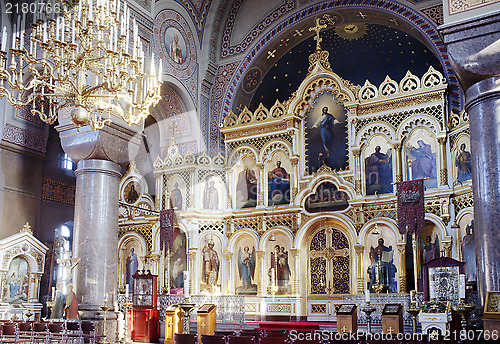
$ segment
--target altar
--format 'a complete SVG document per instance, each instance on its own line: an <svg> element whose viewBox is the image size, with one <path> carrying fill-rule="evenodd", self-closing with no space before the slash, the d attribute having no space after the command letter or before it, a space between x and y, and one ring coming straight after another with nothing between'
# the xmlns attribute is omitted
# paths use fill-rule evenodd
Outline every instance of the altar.
<svg viewBox="0 0 500 344"><path fill-rule="evenodd" d="M27 223L20 232L0 241L0 286L1 290L0 301L0 320L6 319L11 320L33 320L40 319L42 305L39 301L39 295L40 281L41 277L44 272L45 256L48 249L44 244L34 237L30 225Z"/></svg>

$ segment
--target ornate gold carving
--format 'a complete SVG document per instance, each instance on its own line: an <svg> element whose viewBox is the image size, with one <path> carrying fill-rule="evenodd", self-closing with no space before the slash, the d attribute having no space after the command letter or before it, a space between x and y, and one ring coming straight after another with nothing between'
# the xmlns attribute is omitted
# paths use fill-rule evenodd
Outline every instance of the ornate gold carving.
<svg viewBox="0 0 500 344"><path fill-rule="evenodd" d="M20 231L20 233L26 232L32 235L33 235L33 232L29 223L30 222L26 222L26 223Z"/></svg>
<svg viewBox="0 0 500 344"><path fill-rule="evenodd" d="M250 136L254 136L274 132L284 130L286 129L286 123L273 123L264 125L254 128L249 128L246 126L232 132L224 132L226 140L229 140L243 138Z"/></svg>
<svg viewBox="0 0 500 344"><path fill-rule="evenodd" d="M358 109L358 116L373 114L373 113L382 112L421 105L438 101L442 100L442 92L433 92L423 96L414 96L414 97L406 95L402 98L394 99L387 100L380 104L364 106L362 104Z"/></svg>
<svg viewBox="0 0 500 344"><path fill-rule="evenodd" d="M356 181L355 179L355 190L357 194L361 194L362 190L361 184L361 180L357 179Z"/></svg>
<svg viewBox="0 0 500 344"><path fill-rule="evenodd" d="M440 170L440 184L443 185L447 185L448 183L448 172L446 168Z"/></svg>
<svg viewBox="0 0 500 344"><path fill-rule="evenodd" d="M403 176L399 174L397 174L396 177L396 182L402 182L403 180Z"/></svg>

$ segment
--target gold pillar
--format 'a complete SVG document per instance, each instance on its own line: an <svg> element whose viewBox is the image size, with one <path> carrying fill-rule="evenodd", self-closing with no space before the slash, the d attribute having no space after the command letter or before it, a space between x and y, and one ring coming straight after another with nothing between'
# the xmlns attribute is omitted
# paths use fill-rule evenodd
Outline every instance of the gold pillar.
<svg viewBox="0 0 500 344"><path fill-rule="evenodd" d="M355 248L357 263L357 273L356 271L357 279L357 293L359 294L363 294L365 289L364 282L364 277L363 258L364 246L362 245L355 245L354 248Z"/></svg>
<svg viewBox="0 0 500 344"><path fill-rule="evenodd" d="M296 249L290 249L290 253L292 257L294 270L292 272L292 294L297 295L299 294L299 287L300 265L300 257L299 253L300 253L299 249L294 248Z"/></svg>
<svg viewBox="0 0 500 344"><path fill-rule="evenodd" d="M158 275L156 276L160 277L160 271L161 271L159 266L161 254L155 253L153 254L151 254L151 262L152 264L151 269L150 269L153 275ZM161 292L162 288L161 284L162 284L160 279L160 283L158 283L157 288L157 290Z"/></svg>
<svg viewBox="0 0 500 344"><path fill-rule="evenodd" d="M448 183L448 173L447 169L446 150L446 137L438 137L438 141L440 148L440 163L441 167L440 172L440 185L447 185Z"/></svg>
<svg viewBox="0 0 500 344"><path fill-rule="evenodd" d="M362 179L361 174L361 162L360 164L361 149L357 148L353 150L354 157L355 163L355 190L357 194L361 194L362 189L361 184Z"/></svg>
<svg viewBox="0 0 500 344"><path fill-rule="evenodd" d="M291 183L290 188L290 203L291 205L295 204L295 199L297 195L298 191L298 182L299 176L298 161L299 161L298 157L292 157L290 160L292 167Z"/></svg>
<svg viewBox="0 0 500 344"><path fill-rule="evenodd" d="M124 288L125 288L125 284L124 277L126 276L126 272L124 270L123 272L124 264L122 263L125 256L126 257L127 256L125 250L126 250L125 246L122 246L120 250L119 257L119 263L118 261L119 267L118 265L119 271L119 276L118 274L119 281L118 283L119 289Z"/></svg>
<svg viewBox="0 0 500 344"><path fill-rule="evenodd" d="M266 205L264 203L266 198L264 196L265 185L267 185L267 181L264 180L264 164L260 163L261 164L257 164L258 172L258 182L257 189L258 193L257 194L257 206L262 206Z"/></svg>
<svg viewBox="0 0 500 344"><path fill-rule="evenodd" d="M234 294L233 285L232 261L232 257L233 253L228 251L224 251L224 256L226 260L226 271L227 277L226 282L226 292L231 295Z"/></svg>
<svg viewBox="0 0 500 344"><path fill-rule="evenodd" d="M199 283L199 279L195 279L195 268L196 252L197 254L196 249L190 249L188 253L188 261L189 279L190 277L189 284L189 295L195 294L194 293L194 282Z"/></svg>
<svg viewBox="0 0 500 344"><path fill-rule="evenodd" d="M227 206L230 210L232 207L232 197L231 186L233 185L232 180L232 174L228 172L226 173L227 179L226 191L227 193Z"/></svg>
<svg viewBox="0 0 500 344"><path fill-rule="evenodd" d="M395 153L395 159L396 171L395 182L399 182L403 181L403 171L402 150L402 144L398 142L393 144L393 148Z"/></svg>
<svg viewBox="0 0 500 344"><path fill-rule="evenodd" d="M263 295L265 290L262 289L265 287L265 283L264 262L265 264L264 258L265 252L263 251L257 251L256 253L257 263L256 261L257 272L257 276L256 280L257 282L257 294L259 295Z"/></svg>
<svg viewBox="0 0 500 344"><path fill-rule="evenodd" d="M161 208L162 199L163 191L163 175L161 174L156 174L155 172L154 177L155 175L156 191L156 195L160 195L160 197L156 197L155 202L155 208L157 211L162 209Z"/></svg>
<svg viewBox="0 0 500 344"><path fill-rule="evenodd" d="M400 293L405 293L407 292L406 287L406 261L405 257L406 249L406 243L397 243L396 245L399 253L400 263L399 271Z"/></svg>
<svg viewBox="0 0 500 344"><path fill-rule="evenodd" d="M447 236L443 239L442 243L445 256L446 257L451 257L452 245L452 238L451 236Z"/></svg>

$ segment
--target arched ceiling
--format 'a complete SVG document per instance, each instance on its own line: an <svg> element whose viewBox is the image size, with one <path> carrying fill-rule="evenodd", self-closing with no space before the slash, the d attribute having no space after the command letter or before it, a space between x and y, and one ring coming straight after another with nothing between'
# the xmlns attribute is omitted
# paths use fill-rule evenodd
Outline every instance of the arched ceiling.
<svg viewBox="0 0 500 344"><path fill-rule="evenodd" d="M363 85L366 79L376 86L382 83L387 76L398 82L403 78L408 70L414 74L420 77L432 66L443 73L440 61L427 47L414 37L396 28L377 24L359 24L340 25L322 32L322 48L330 53L330 62L332 70L341 77L350 81L354 84ZM253 111L261 102L269 109L274 103L276 99L283 101L289 98L306 76L309 65L308 56L313 53L316 47L316 42L312 36L295 45L279 58L270 56L260 65L264 68L262 80L253 93L242 89L234 107L248 106ZM246 90L251 91L251 87ZM282 43L287 41L283 39Z"/></svg>
<svg viewBox="0 0 500 344"><path fill-rule="evenodd" d="M330 52L330 63L333 71L343 78L361 86L367 80L376 85L380 84L387 75L397 81L403 78L408 70L420 77L432 66L443 73L443 66L436 52L425 35L408 22L377 10L353 8L346 9L337 9L320 17L330 24L321 34L323 39L322 48ZM277 100L283 101L289 98L306 75L309 64L308 57L315 49L314 33L308 29L314 25L314 17L285 30L261 51L244 76L233 102L233 112L239 112L245 105L254 110L260 102L269 107Z"/></svg>

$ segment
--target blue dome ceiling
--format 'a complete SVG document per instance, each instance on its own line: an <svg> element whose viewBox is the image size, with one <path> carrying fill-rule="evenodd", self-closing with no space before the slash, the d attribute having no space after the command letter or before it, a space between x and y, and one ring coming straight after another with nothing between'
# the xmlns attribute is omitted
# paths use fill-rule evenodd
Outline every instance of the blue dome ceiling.
<svg viewBox="0 0 500 344"><path fill-rule="evenodd" d="M394 80L398 82L403 78L408 70L420 78L432 66L439 71L443 71L440 61L429 48L418 39L406 32L393 27L377 24L359 23L339 25L321 32L322 41L321 45L323 50L329 51L330 55L329 59L332 70L342 78L350 81L354 84L363 85L367 79L373 84L377 86L382 83L387 75ZM244 83L236 102L234 112L239 112L243 106L248 106L250 110L255 110L260 103L269 108L278 100L282 101L287 100L298 87L307 74L309 63L308 58L314 51L316 47L316 42L310 33L308 37L292 47L287 45L296 37L283 38L277 44L266 51L267 56L249 70L247 77L253 73L255 87L245 89ZM281 56L277 55L281 47Z"/></svg>

